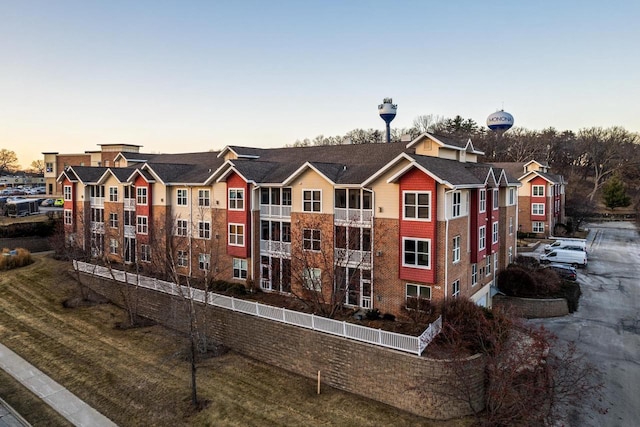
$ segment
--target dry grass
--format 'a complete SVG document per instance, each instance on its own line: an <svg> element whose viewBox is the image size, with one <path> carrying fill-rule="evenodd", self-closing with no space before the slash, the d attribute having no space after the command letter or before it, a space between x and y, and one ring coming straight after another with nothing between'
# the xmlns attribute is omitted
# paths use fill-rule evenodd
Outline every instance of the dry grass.
<svg viewBox="0 0 640 427"><path fill-rule="evenodd" d="M320 396L315 394L315 382L232 353L203 362L198 369L199 397L210 401L210 406L199 412L192 411L189 402L190 391L188 363L175 355L186 346L183 338L160 326L123 330L113 328L116 322L124 320L125 312L110 304L70 309L62 308L62 302L77 292L75 282L65 273L69 265L37 254L33 265L1 273L0 278L0 340L9 347L121 426L176 426L187 425L210 426L381 426L455 426L468 424L460 421L432 422L369 400L326 387ZM35 401L20 408L25 418L30 419L41 410ZM7 393L7 388L0 388L0 395Z"/></svg>
<svg viewBox="0 0 640 427"><path fill-rule="evenodd" d="M0 270L5 270L22 267L31 264L33 261L31 254L29 251L23 248L16 248L13 252L7 248L3 248L0 252Z"/></svg>

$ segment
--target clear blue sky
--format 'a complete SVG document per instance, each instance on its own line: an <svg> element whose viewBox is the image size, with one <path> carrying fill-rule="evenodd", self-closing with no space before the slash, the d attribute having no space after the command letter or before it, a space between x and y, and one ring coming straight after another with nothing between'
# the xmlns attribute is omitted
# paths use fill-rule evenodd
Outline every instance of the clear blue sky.
<svg viewBox="0 0 640 427"><path fill-rule="evenodd" d="M42 157L42 152L78 153L98 149L97 144L126 142L143 146L143 152L186 152L218 149L230 144L266 147L282 146L307 137L341 135L355 128L384 128L376 110L383 97L392 97L399 108L393 127L409 127L417 115L463 116L484 124L487 115L501 108L513 114L516 125L536 130L552 126L560 130L619 125L637 133L640 129L640 1L517 1L505 2L451 1L278 1L0 0L0 147L16 151L23 167Z"/></svg>

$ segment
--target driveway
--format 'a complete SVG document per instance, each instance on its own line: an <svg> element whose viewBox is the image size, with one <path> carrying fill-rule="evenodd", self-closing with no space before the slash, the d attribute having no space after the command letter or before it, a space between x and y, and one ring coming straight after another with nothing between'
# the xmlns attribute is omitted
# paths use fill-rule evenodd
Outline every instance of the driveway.
<svg viewBox="0 0 640 427"><path fill-rule="evenodd" d="M583 291L578 311L566 317L553 319L535 320L535 324L542 324L556 334L560 340L575 341L588 360L601 370L604 385L604 402L586 402L579 408L574 408L569 415L569 426L640 426L640 238L635 224L622 222L589 224L590 231L587 242L589 261L588 269L578 269L578 280ZM594 403L608 409L608 413L602 414L590 406Z"/></svg>

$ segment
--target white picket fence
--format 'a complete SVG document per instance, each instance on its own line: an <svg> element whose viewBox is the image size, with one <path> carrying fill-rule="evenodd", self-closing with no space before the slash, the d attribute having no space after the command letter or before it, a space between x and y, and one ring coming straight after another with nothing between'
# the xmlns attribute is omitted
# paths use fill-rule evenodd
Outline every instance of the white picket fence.
<svg viewBox="0 0 640 427"><path fill-rule="evenodd" d="M195 301L205 303L205 296L207 304L292 325L394 349L420 355L436 335L442 330L442 318L440 317L435 321L418 337L390 332L318 316L218 294L184 286L178 287L177 284L122 271L74 260L73 265L76 270L96 276L115 280L148 289L173 295L189 296Z"/></svg>

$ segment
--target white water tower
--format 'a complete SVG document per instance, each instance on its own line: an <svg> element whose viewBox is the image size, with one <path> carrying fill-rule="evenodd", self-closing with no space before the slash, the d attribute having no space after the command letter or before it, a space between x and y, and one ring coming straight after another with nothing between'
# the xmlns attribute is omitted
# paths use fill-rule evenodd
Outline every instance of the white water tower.
<svg viewBox="0 0 640 427"><path fill-rule="evenodd" d="M394 119L396 115L397 105L392 103L392 98L384 98L383 103L378 106L379 112L380 117L385 121L386 125L386 142L389 143L391 138L390 137L390 122Z"/></svg>

